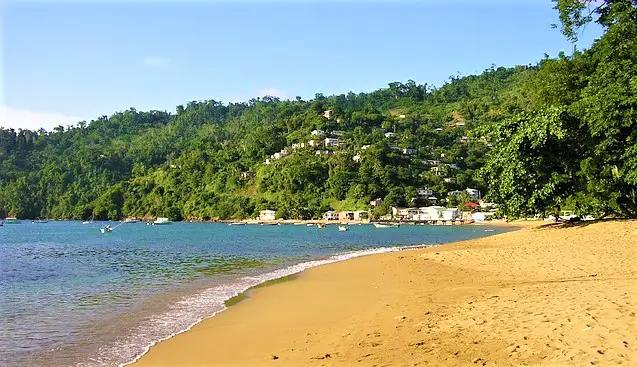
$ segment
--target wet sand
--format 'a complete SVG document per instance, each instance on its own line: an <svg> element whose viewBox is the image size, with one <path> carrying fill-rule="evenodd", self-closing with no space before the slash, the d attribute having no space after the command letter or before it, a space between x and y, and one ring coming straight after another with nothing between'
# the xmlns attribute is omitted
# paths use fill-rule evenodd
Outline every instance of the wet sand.
<svg viewBox="0 0 637 367"><path fill-rule="evenodd" d="M442 246L362 257L307 270L296 279L254 289L249 295L226 311L197 325L193 329L158 344L137 362L135 366L364 366L485 365L489 366L576 365L637 365L637 221L615 221L580 225L568 228L531 225L520 231Z"/></svg>

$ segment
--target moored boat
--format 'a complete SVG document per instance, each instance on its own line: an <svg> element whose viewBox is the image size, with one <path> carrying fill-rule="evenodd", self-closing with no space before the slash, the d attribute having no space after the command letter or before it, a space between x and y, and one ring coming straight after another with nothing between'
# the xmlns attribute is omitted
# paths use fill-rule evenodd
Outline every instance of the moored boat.
<svg viewBox="0 0 637 367"><path fill-rule="evenodd" d="M338 226L338 230L341 231L347 231L350 229L346 226Z"/></svg>
<svg viewBox="0 0 637 367"><path fill-rule="evenodd" d="M162 217L158 217L153 223L153 225L167 225L173 223L168 218Z"/></svg>
<svg viewBox="0 0 637 367"><path fill-rule="evenodd" d="M386 224L378 223L374 223L372 224L376 227L374 228L396 228L400 226L399 224Z"/></svg>
<svg viewBox="0 0 637 367"><path fill-rule="evenodd" d="M7 217L4 222L6 224L20 224L21 222L20 220L14 217Z"/></svg>

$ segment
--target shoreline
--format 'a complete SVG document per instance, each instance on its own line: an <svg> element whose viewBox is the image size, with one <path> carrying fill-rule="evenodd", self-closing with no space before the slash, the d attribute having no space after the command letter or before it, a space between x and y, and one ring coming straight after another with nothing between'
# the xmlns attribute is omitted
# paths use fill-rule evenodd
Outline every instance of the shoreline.
<svg viewBox="0 0 637 367"><path fill-rule="evenodd" d="M251 292L255 290L266 288L284 282L293 281L301 277L303 272L315 268L335 263L342 262L357 258L387 253L413 250L445 245L450 243L443 243L441 244L428 244L380 247L332 255L322 259L311 260L291 265L262 274L265 279L257 282L235 293L223 301L224 307L207 316L201 318L185 328L167 336L159 339L144 347L144 351L131 361L119 364L122 367L134 365L147 354L155 346L189 331L193 328L205 321L211 319L244 301L251 298Z"/></svg>
<svg viewBox="0 0 637 367"><path fill-rule="evenodd" d="M612 280L622 274L637 275L637 269L625 261L635 254L636 231L631 234L626 228L634 225L636 221L603 223L591 223L571 228L556 229L539 220L533 227L489 237L446 244L432 248L412 249L356 258L305 269L292 280L263 287L252 287L245 291L245 297L214 317L207 318L187 331L157 343L132 364L140 366L203 365L261 365L276 360L278 364L292 365L320 363L329 358L331 364L344 365L373 359L376 363L388 358L410 362L423 359L439 363L478 363L489 360L490 364L540 362L554 360L556 364L564 363L560 355L552 355L537 345L538 352L530 352L519 358L515 354L501 351L508 348L500 343L494 348L482 349L482 356L469 359L461 352L444 357L430 350L425 356L414 357L413 350L428 343L424 341L396 344L393 337L378 337L384 351L397 349L402 351L384 357L374 353L365 358L352 360L352 355L363 350L380 351L366 341L369 337L359 333L360 329L371 331L385 305L375 303L377 297L387 298L387 307L392 307L392 317L375 326L390 333L413 328L403 328L403 320L412 321L410 311L427 309L427 305L419 305L421 298L413 298L413 294L422 291L417 284L413 284L414 273L430 274L438 279L418 278L424 288L433 287L439 289L441 295L425 292L429 297L445 299L446 307L459 307L462 312L471 314L474 301L457 303L457 299L466 299L468 295L483 302L494 300L511 291L510 286L502 288L504 283L514 281L524 288L530 279L520 283L520 275L503 267L502 259L491 264L481 253L511 252L516 263L526 278L550 278L556 275L574 277L561 269L574 262L571 272L579 274L576 264L589 257L576 252L595 250L595 244L573 240L572 235L578 231L609 246L616 246L610 254L599 255L599 264L593 262L594 274L585 274L587 278L605 274L604 281L617 283L615 288L625 289L626 284ZM574 252L574 259L550 259L551 270L538 268L524 256L549 256L541 252L529 252L529 248L541 247L548 238L554 240L558 247L567 247ZM637 361L633 348L621 358L615 354L581 351L569 360L577 365L578 357ZM453 321L468 331L486 323L492 324L498 319L473 321L457 316ZM380 263L385 264L381 272L392 269L399 275L378 277L378 270L370 272L370 265L375 267ZM426 260L428 267L416 266L405 273L398 265L408 265L419 260ZM482 314L473 312L474 318L490 316L499 309L492 304ZM443 284L452 285L466 283L461 293L449 291ZM427 311L428 318L454 318L438 312ZM537 342L535 338L525 338L515 350ZM323 295L332 294L329 298L339 306L331 305L319 297ZM390 296L402 290L408 290L398 301ZM577 291L570 294L578 305L582 294ZM616 242L618 230L629 245ZM608 322L623 333L622 322ZM538 327L546 325L532 318L528 322ZM219 346L215 353L209 352L208 344ZM530 301L520 298L515 301L527 306ZM356 330L355 343L346 342ZM251 345L251 350L237 349L240 345ZM568 311L551 309L561 316ZM521 307L512 302L514 313ZM577 319L581 315L573 313L569 319ZM596 291L615 291L608 287ZM446 341L441 343L453 344L454 338ZM317 339L310 336L319 334L324 337ZM616 269L617 262L626 269ZM628 302L621 307L635 307ZM350 332L341 335L342 327ZM377 283L375 288L370 288L370 282ZM313 298L314 302L305 301L305 297ZM475 258L482 259L476 267ZM426 334L434 333L430 326ZM500 337L508 338L505 331ZM496 293L488 297L484 293ZM568 348L560 351L567 354ZM482 285L484 279L491 280ZM319 302L324 308L316 307ZM509 337L517 333L511 331Z"/></svg>

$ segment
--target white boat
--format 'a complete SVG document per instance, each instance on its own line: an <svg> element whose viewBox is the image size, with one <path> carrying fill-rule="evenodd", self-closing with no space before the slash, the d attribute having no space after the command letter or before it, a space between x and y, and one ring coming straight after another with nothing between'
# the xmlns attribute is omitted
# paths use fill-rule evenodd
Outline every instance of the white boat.
<svg viewBox="0 0 637 367"><path fill-rule="evenodd" d="M104 227L100 227L100 232L104 234L105 233L112 232L113 230L113 228L109 225L108 225Z"/></svg>
<svg viewBox="0 0 637 367"><path fill-rule="evenodd" d="M168 218L162 217L158 217L153 223L153 225L165 225L173 223Z"/></svg>
<svg viewBox="0 0 637 367"><path fill-rule="evenodd" d="M21 222L21 221L14 217L7 217L4 222L6 224L20 224Z"/></svg>
<svg viewBox="0 0 637 367"><path fill-rule="evenodd" d="M309 223L308 222L307 227L311 227L315 225L313 223Z"/></svg>
<svg viewBox="0 0 637 367"><path fill-rule="evenodd" d="M319 228L325 228L325 225L320 223L318 223L317 226Z"/></svg>
<svg viewBox="0 0 637 367"><path fill-rule="evenodd" d="M348 231L349 229L348 227L344 226L338 226L338 230L341 231Z"/></svg>
<svg viewBox="0 0 637 367"><path fill-rule="evenodd" d="M374 228L396 228L400 226L401 225L388 224L374 223L372 224L376 227Z"/></svg>
<svg viewBox="0 0 637 367"><path fill-rule="evenodd" d="M124 221L124 223L135 223L140 221L134 218L126 218Z"/></svg>

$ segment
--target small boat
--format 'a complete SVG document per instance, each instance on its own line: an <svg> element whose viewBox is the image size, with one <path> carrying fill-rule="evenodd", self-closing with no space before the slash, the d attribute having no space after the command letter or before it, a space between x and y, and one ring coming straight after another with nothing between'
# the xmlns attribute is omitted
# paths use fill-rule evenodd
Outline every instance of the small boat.
<svg viewBox="0 0 637 367"><path fill-rule="evenodd" d="M140 221L134 218L126 218L124 221L124 223L136 223Z"/></svg>
<svg viewBox="0 0 637 367"><path fill-rule="evenodd" d="M344 226L338 226L338 230L341 231L348 231L349 229L348 227Z"/></svg>
<svg viewBox="0 0 637 367"><path fill-rule="evenodd" d="M388 224L374 223L372 224L376 227L374 228L396 228L400 226L399 224L393 225L395 224Z"/></svg>
<svg viewBox="0 0 637 367"><path fill-rule="evenodd" d="M21 221L14 217L7 217L4 222L6 224L20 224L21 222Z"/></svg>
<svg viewBox="0 0 637 367"><path fill-rule="evenodd" d="M494 232L494 230L492 229L486 229L483 231L488 232Z"/></svg>
<svg viewBox="0 0 637 367"><path fill-rule="evenodd" d="M325 225L320 223L319 224L318 222L317 227L321 229L326 227L325 226Z"/></svg>
<svg viewBox="0 0 637 367"><path fill-rule="evenodd" d="M102 234L106 233L114 231L113 230L113 228L109 225L104 226L106 227L100 227L100 231Z"/></svg>
<svg viewBox="0 0 637 367"><path fill-rule="evenodd" d="M167 225L173 223L168 218L162 217L158 217L153 223L153 225Z"/></svg>
<svg viewBox="0 0 637 367"><path fill-rule="evenodd" d="M233 223L228 223L229 226L242 226L247 224L244 222L235 222Z"/></svg>
<svg viewBox="0 0 637 367"><path fill-rule="evenodd" d="M48 221L44 220L37 218L39 219L37 219L31 223L48 223Z"/></svg>
<svg viewBox="0 0 637 367"><path fill-rule="evenodd" d="M308 222L307 227L311 227L315 225L313 223L309 223Z"/></svg>

